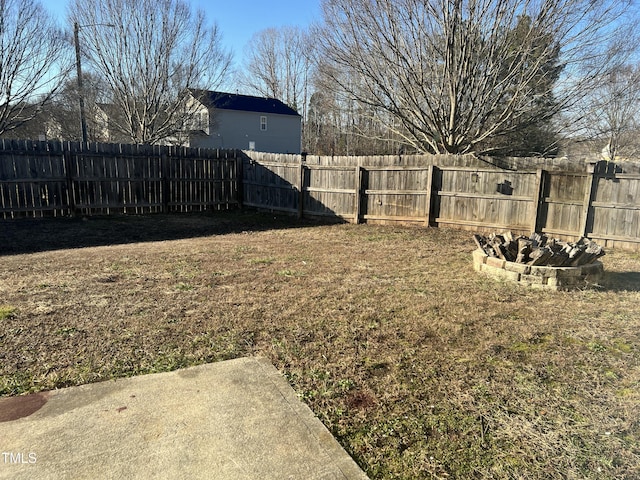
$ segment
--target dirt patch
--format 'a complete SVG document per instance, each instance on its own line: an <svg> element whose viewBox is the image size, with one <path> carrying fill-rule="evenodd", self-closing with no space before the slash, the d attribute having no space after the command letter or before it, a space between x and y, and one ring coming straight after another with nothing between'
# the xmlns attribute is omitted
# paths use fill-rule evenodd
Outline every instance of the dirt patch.
<svg viewBox="0 0 640 480"><path fill-rule="evenodd" d="M571 293L536 291L475 275L470 254L475 247L467 231L363 225L317 225L252 214L130 217L106 219L5 222L0 230L0 303L11 313L0 320L0 394L10 396L119 377L162 371L248 355L266 355L372 478L637 478L640 474L640 424L636 413L640 408L640 311L640 255L607 250L603 285Z"/></svg>

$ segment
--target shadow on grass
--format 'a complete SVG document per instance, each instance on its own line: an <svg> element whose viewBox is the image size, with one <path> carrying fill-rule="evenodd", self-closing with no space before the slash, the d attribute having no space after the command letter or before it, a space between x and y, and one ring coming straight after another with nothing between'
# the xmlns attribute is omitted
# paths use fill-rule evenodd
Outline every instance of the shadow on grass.
<svg viewBox="0 0 640 480"><path fill-rule="evenodd" d="M107 216L99 216L84 218L57 218L0 220L0 256L22 254L65 249L182 239L234 233L264 231L277 229L302 228L318 224L306 221L298 221L294 217L241 210L240 211L205 213L189 213Z"/></svg>
<svg viewBox="0 0 640 480"><path fill-rule="evenodd" d="M640 272L606 272L602 280L602 285L606 290L619 291L640 291Z"/></svg>

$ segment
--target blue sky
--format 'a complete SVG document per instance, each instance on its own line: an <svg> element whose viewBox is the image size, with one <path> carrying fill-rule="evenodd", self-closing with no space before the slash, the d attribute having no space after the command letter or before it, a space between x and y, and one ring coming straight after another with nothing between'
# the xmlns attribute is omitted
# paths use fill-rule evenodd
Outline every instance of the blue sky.
<svg viewBox="0 0 640 480"><path fill-rule="evenodd" d="M186 0L195 8L199 8L205 11L209 21L216 21L222 32L225 46L233 50L235 61L239 63L242 59L243 49L254 33L267 28L291 25L305 27L320 16L320 0ZM68 0L40 0L48 11L59 17L61 25L65 20Z"/></svg>
<svg viewBox="0 0 640 480"><path fill-rule="evenodd" d="M213 0L191 0L192 6L203 9L206 13L209 20L215 20L222 31L225 44L234 50L237 61L241 57L243 48L254 33L267 28L291 25L305 27L320 17L320 0Z"/></svg>

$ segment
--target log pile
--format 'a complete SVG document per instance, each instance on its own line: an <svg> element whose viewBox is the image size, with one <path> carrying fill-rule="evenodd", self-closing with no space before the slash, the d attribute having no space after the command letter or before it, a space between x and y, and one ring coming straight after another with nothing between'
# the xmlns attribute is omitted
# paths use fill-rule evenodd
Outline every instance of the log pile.
<svg viewBox="0 0 640 480"><path fill-rule="evenodd" d="M477 234L473 236L475 242L480 249L490 257L499 258L506 261L519 263L533 266L576 267L592 263L605 254L604 250L594 242L583 237L577 242L565 242L550 238L544 234L534 233L529 237L520 236L514 237L510 231L502 234L492 234L487 237Z"/></svg>

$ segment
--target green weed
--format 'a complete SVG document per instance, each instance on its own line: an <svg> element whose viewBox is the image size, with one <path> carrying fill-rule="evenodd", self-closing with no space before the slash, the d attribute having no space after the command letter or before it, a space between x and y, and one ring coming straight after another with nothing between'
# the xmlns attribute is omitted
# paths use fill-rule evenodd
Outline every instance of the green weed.
<svg viewBox="0 0 640 480"><path fill-rule="evenodd" d="M179 291L185 292L188 291L192 291L194 288L194 286L188 283L180 282L174 287Z"/></svg>
<svg viewBox="0 0 640 480"><path fill-rule="evenodd" d="M257 258L251 259L250 258L249 263L255 265L269 265L275 262L275 258L271 257L264 257L262 258Z"/></svg>
<svg viewBox="0 0 640 480"><path fill-rule="evenodd" d="M75 327L63 327L58 329L55 333L62 336L69 337L74 336L78 331L79 330Z"/></svg>
<svg viewBox="0 0 640 480"><path fill-rule="evenodd" d="M0 320L2 320L12 318L16 315L17 311L17 308L7 305L0 305Z"/></svg>

